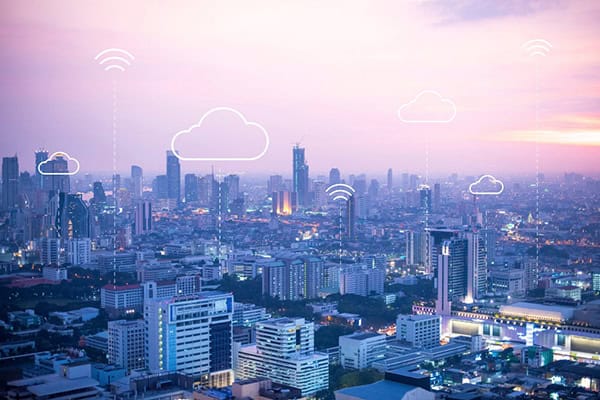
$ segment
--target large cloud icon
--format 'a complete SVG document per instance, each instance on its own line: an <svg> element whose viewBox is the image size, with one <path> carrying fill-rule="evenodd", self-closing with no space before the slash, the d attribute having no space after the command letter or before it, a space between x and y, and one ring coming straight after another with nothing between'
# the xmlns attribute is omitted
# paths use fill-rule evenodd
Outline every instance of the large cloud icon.
<svg viewBox="0 0 600 400"><path fill-rule="evenodd" d="M499 195L503 192L504 188L503 182L491 175L483 175L478 179L474 182L469 185L469 192L474 195Z"/></svg>
<svg viewBox="0 0 600 400"><path fill-rule="evenodd" d="M216 107L205 113L197 123L184 130L177 132L173 137L171 141L171 148L173 152L180 160L191 161L252 161L257 160L265 155L269 147L270 141L268 133L264 127L258 123L247 120L243 114L235 109L228 107ZM213 141L218 140L222 148L220 151L226 154L212 156L199 154L203 149L199 147L192 149L187 148L181 152L177 150L177 145L185 136L192 135L206 135L206 132L194 132L195 130L200 131L207 120L218 118L220 114L230 119L234 119L238 129L244 134L233 143L227 136L229 132L209 132L210 137L208 139ZM258 147L258 150L242 155L232 154L231 145L235 145L246 148Z"/></svg>
<svg viewBox="0 0 600 400"><path fill-rule="evenodd" d="M456 113L456 106L452 100L443 97L439 92L432 90L424 90L418 94L415 98L401 106L398 111L398 116L402 122L409 123L448 123L454 120Z"/></svg>
<svg viewBox="0 0 600 400"><path fill-rule="evenodd" d="M69 176L74 175L78 173L80 168L80 163L76 158L72 157L66 152L59 151L53 153L44 161L39 163L37 168L38 172L42 175L51 176ZM64 171L56 170L56 165L52 165L51 171L48 171L49 167L48 163L51 161L56 161L61 159L66 161L66 167ZM73 170L69 173L69 164L74 166Z"/></svg>

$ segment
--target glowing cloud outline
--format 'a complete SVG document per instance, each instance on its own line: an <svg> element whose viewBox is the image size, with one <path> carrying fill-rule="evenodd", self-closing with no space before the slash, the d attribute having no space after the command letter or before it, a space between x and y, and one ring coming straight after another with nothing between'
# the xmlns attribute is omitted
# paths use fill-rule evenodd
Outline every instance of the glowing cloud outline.
<svg viewBox="0 0 600 400"><path fill-rule="evenodd" d="M37 167L37 171L42 175L47 176L70 176L74 175L78 173L80 169L80 163L76 158L72 157L67 153L63 151L59 151L53 153L45 160L39 163ZM66 158L67 162L73 161L76 166L75 170L71 172L46 172L42 171L41 167L46 164L50 161L55 159L57 157L62 157Z"/></svg>
<svg viewBox="0 0 600 400"><path fill-rule="evenodd" d="M500 195L504 189L504 185L502 181L489 174L483 175L474 182L469 185L469 192L473 195ZM494 192L486 191L481 192L473 189L478 185L481 184L484 179L488 179L493 185L500 184L500 189Z"/></svg>
<svg viewBox="0 0 600 400"><path fill-rule="evenodd" d="M401 105L397 112L398 117L402 122L407 123L450 123L455 119L457 112L456 106L454 102L448 98L444 98L440 93L434 90L423 90L415 97L407 103ZM402 112L409 109L416 104L418 104L418 100L425 94L432 94L437 97L440 101L440 103L444 103L449 104L452 110L451 116L449 118L440 120L441 119L427 119L423 120L411 119L407 119L403 117Z"/></svg>
<svg viewBox="0 0 600 400"><path fill-rule="evenodd" d="M263 157L266 153L270 145L270 139L267 131L261 124L247 120L243 114L234 108L224 106L222 107L215 107L206 112L199 121L188 128L178 132L172 137L171 144L171 149L173 153L179 160L186 161L254 161ZM178 137L183 134L191 134L194 129L200 128L207 117L216 112L220 112L222 111L230 112L234 114L243 122L245 126L251 126L259 129L263 134L265 138L265 146L261 153L253 157L185 157L180 155L176 149L175 143Z"/></svg>

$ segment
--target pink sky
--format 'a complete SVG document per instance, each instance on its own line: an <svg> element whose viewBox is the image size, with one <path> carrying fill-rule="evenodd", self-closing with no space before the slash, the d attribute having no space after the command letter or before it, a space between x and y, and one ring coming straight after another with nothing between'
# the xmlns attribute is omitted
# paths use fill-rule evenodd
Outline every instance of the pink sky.
<svg viewBox="0 0 600 400"><path fill-rule="evenodd" d="M258 161L213 163L224 172L290 173L292 144L299 141L305 147L313 176L338 166L344 174L363 172L381 175L391 166L395 171L425 173L425 147L429 143L429 171L433 174L445 173L494 174L535 173L535 139L540 140L540 170L549 174L570 171L600 173L600 8L596 1L527 1L506 5L494 0L466 1L403 1L373 2L196 1L184 2L135 1L121 2L42 1L4 2L0 7L0 113L2 120L0 147L3 156L19 153L21 168L33 170L33 150L64 151L79 159L82 171L112 171L112 89L115 78L118 90L117 169L126 174L131 164L140 164L148 173L164 171L165 155L174 134L195 124L211 107L231 106L267 129L271 142L268 152ZM456 104L456 118L448 124L406 124L397 117L398 108L424 90L435 90ZM93 59L100 50L112 47L127 49L137 57L127 72L104 71ZM547 39L553 46L547 57L528 57L521 44L535 38ZM238 153L246 149L214 134L210 146ZM202 173L210 170L210 161L185 161L182 170ZM536 93L539 93L539 125L535 118Z"/></svg>

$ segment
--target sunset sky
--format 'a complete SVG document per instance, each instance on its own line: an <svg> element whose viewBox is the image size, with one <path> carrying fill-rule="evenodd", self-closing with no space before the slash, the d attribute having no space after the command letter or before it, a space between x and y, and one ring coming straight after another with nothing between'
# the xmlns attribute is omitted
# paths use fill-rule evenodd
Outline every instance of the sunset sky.
<svg viewBox="0 0 600 400"><path fill-rule="evenodd" d="M81 172L112 171L113 83L117 90L117 170L126 175L131 164L141 165L147 174L164 172L165 154L175 133L190 128L214 107L231 107L267 130L271 144L263 158L253 161L182 161L183 172L207 172L212 164L221 171L291 175L291 147L298 141L305 149L312 176L337 166L345 174L364 172L381 175L390 167L399 172L424 173L427 159L430 173L508 174L535 173L535 142L540 141L540 170L548 174L576 171L600 175L600 1L498 1L494 0L386 1L61 1L3 1L0 6L0 104L2 157L18 153L21 169L34 170L33 152L41 146L50 152L65 151L80 160ZM455 104L455 117L447 123L403 123L397 111L424 91L434 91ZM242 154L262 147L225 137L223 125L181 150L194 152L198 145L220 154ZM136 57L126 71L105 70L93 59L101 50L114 47L126 49ZM546 56L530 56L522 44L532 39L546 39L552 46Z"/></svg>

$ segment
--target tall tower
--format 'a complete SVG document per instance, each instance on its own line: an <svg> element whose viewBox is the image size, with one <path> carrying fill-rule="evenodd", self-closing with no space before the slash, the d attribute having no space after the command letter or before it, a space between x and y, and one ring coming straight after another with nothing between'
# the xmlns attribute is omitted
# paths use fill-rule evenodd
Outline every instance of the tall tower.
<svg viewBox="0 0 600 400"><path fill-rule="evenodd" d="M293 149L293 192L297 193L298 204L305 207L308 203L308 191L309 171L309 167L305 161L305 149L296 144Z"/></svg>
<svg viewBox="0 0 600 400"><path fill-rule="evenodd" d="M17 207L18 197L19 167L17 155L13 157L4 157L2 161L2 208L5 210L9 210Z"/></svg>
<svg viewBox="0 0 600 400"><path fill-rule="evenodd" d="M142 198L143 190L143 172L142 168L136 165L131 165L131 175L132 195L133 199L138 200Z"/></svg>
<svg viewBox="0 0 600 400"><path fill-rule="evenodd" d="M387 172L387 186L388 192L391 192L393 188L393 173L392 168L389 168Z"/></svg>
<svg viewBox="0 0 600 400"><path fill-rule="evenodd" d="M168 150L166 160L167 191L168 199L172 199L179 203L181 199L181 189L180 191L181 176L180 165L179 160L175 154L170 150Z"/></svg>
<svg viewBox="0 0 600 400"><path fill-rule="evenodd" d="M37 189L41 189L45 186L43 182L45 177L41 174L40 173L38 169L39 164L48 159L48 152L40 149L41 150L36 151L35 154L35 186Z"/></svg>
<svg viewBox="0 0 600 400"><path fill-rule="evenodd" d="M487 264L485 240L478 232L465 232L464 236L468 242L468 256L467 263L468 267L467 278L467 292L465 298L465 303L472 303L474 299L479 299L485 295L487 288Z"/></svg>
<svg viewBox="0 0 600 400"><path fill-rule="evenodd" d="M331 185L336 184L341 182L341 177L340 170L337 168L332 168L329 173L329 185Z"/></svg>
<svg viewBox="0 0 600 400"><path fill-rule="evenodd" d="M449 315L451 311L451 301L463 299L467 293L468 277L467 265L468 261L468 240L456 237L448 240L444 240L441 245L437 250L437 292L436 313L439 315Z"/></svg>

